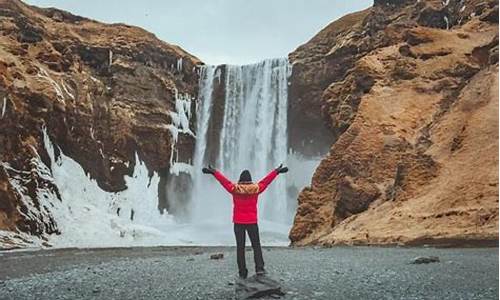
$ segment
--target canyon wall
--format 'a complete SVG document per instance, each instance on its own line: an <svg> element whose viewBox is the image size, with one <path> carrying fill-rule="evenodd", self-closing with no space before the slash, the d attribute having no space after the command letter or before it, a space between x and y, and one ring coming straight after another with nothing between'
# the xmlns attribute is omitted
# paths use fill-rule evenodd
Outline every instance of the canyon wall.
<svg viewBox="0 0 500 300"><path fill-rule="evenodd" d="M311 185L301 192L298 199L298 207L290 236L293 245L378 244L498 244L498 3L494 1L414 1L376 0L372 7L343 17L333 22L306 43L289 55L293 68L290 104L302 110L305 118L318 119L327 125L331 148L315 172Z"/></svg>
<svg viewBox="0 0 500 300"><path fill-rule="evenodd" d="M168 208L165 187L172 167L182 162L191 163L194 147L195 99L197 95L198 75L196 66L202 63L178 47L161 41L152 34L139 28L122 24L105 24L83 18L55 9L43 9L30 6L16 0L0 0L0 230L24 232L36 236L59 233L60 229L50 214L43 214L44 207L39 200L41 189L48 190L58 195L58 188L50 179L39 172L36 165L38 158L50 167L49 155L44 147L43 136L44 129L55 146L56 157L61 152L76 161L90 178L94 179L103 191L116 192L126 189L125 176L131 176L137 163L136 156L145 163L150 176L160 174L159 195L159 209Z"/></svg>

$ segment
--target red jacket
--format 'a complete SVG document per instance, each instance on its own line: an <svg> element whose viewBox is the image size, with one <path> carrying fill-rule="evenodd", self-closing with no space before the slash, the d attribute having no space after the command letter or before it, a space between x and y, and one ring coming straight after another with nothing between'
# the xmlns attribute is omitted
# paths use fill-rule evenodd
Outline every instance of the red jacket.
<svg viewBox="0 0 500 300"><path fill-rule="evenodd" d="M233 198L233 223L242 224L253 224L257 223L257 205L258 195L263 192L272 181L277 177L278 173L275 169L256 184L252 183L241 183L235 184L228 180L220 171L216 171L214 175L215 177L228 192L232 194Z"/></svg>

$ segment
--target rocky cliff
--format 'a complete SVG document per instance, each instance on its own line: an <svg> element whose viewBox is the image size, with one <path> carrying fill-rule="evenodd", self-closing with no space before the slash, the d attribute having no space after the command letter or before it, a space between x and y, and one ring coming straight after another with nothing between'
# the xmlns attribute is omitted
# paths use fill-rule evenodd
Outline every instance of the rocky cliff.
<svg viewBox="0 0 500 300"><path fill-rule="evenodd" d="M192 156L194 141L192 130L195 121L190 111L194 112L198 80L196 66L201 62L178 47L161 41L152 34L139 28L120 24L103 24L54 9L42 9L30 6L16 0L0 0L0 230L23 232L38 236L60 232L51 215L43 214L39 199L41 188L58 194L58 187L39 172L36 165L38 158L50 167L49 156L43 142L44 127L56 149L56 154L62 152L80 164L90 178L95 179L102 190L112 192L126 190L125 175L132 175L137 157L144 162L150 174L158 173L164 184L175 162L189 162ZM169 205L166 198L163 184L159 184L160 209Z"/></svg>
<svg viewBox="0 0 500 300"><path fill-rule="evenodd" d="M304 116L321 118L328 127L333 144L314 174L311 186L301 192L298 199L298 207L290 237L293 245L374 244L419 244L430 243L449 244L498 241L498 3L494 1L414 1L376 0L372 8L343 17L332 23L289 56L293 69L290 103L304 110Z"/></svg>

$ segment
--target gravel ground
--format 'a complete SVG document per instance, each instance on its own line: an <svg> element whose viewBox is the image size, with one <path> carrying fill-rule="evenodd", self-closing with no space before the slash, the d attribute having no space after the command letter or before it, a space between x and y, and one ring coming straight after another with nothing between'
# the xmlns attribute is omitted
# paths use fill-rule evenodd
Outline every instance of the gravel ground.
<svg viewBox="0 0 500 300"><path fill-rule="evenodd" d="M150 248L98 249L64 249L44 251L0 252L0 299L232 299L234 295L234 281L236 277L235 249L231 247L156 247ZM264 248L264 256L270 276L281 281L286 294L282 299L498 299L499 285L498 248L468 249L400 248L354 247L340 247L327 249L301 248ZM416 256L439 256L441 262L421 265L409 264ZM225 258L218 260L210 260L209 255L222 252ZM252 262L252 253L247 251L247 262ZM250 269L253 273L253 263Z"/></svg>

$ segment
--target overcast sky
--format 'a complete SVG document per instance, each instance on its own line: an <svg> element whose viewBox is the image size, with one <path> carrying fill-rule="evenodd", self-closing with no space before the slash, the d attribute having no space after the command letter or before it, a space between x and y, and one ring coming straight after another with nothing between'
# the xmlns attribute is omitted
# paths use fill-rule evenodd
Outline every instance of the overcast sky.
<svg viewBox="0 0 500 300"><path fill-rule="evenodd" d="M175 0L151 0L147 1L113 0L26 0L27 3L44 7L56 7L86 17L109 23L121 22L141 27L156 34L160 39L179 46L209 64L248 64L267 58L284 57L298 46L307 41L330 22L348 13L361 10L373 4L372 0L347 1L343 0Z"/></svg>

